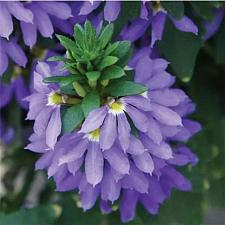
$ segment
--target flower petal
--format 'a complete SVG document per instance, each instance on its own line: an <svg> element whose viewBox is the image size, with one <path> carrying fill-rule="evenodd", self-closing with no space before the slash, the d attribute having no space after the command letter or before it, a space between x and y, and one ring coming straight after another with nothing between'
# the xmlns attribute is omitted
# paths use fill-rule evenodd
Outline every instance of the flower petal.
<svg viewBox="0 0 225 225"><path fill-rule="evenodd" d="M167 143L163 142L159 145L156 144L151 141L149 137L148 137L144 134L140 134L140 138L145 147L150 151L150 153L154 155L159 158L164 159L169 159L173 158L173 153L171 148Z"/></svg>
<svg viewBox="0 0 225 225"><path fill-rule="evenodd" d="M33 47L37 40L37 29L35 24L26 23L24 22L20 22L20 24L23 36L24 42L25 44L31 48Z"/></svg>
<svg viewBox="0 0 225 225"><path fill-rule="evenodd" d="M5 50L12 60L19 65L25 67L27 63L27 58L21 47L20 47L14 40L9 42L8 41L7 46Z"/></svg>
<svg viewBox="0 0 225 225"><path fill-rule="evenodd" d="M120 211L121 221L123 222L127 222L133 220L135 218L136 206L138 202L138 196L139 196L137 192L135 191L129 190L125 190L123 193L122 200L121 198Z"/></svg>
<svg viewBox="0 0 225 225"><path fill-rule="evenodd" d="M125 110L131 118L133 122L137 129L138 129L143 132L146 132L148 130L147 121L148 120L146 116L141 112L134 107L130 105L126 105L126 109Z"/></svg>
<svg viewBox="0 0 225 225"><path fill-rule="evenodd" d="M4 44L2 40L1 39L0 37L0 76L5 72L8 67L8 57L5 51L4 50L4 46L3 46Z"/></svg>
<svg viewBox="0 0 225 225"><path fill-rule="evenodd" d="M74 161L67 164L68 171L74 175L75 175L78 170L79 170L83 163L84 157L82 156L81 158L74 160Z"/></svg>
<svg viewBox="0 0 225 225"><path fill-rule="evenodd" d="M58 182L56 182L56 191L64 192L67 191L73 190L77 188L81 179L82 175L81 172L79 172L74 175L67 175L62 181Z"/></svg>
<svg viewBox="0 0 225 225"><path fill-rule="evenodd" d="M120 195L121 186L120 182L116 182L113 177L110 170L109 166L106 166L104 169L104 176L101 185L101 198L104 200L108 200L112 202L112 203L118 199Z"/></svg>
<svg viewBox="0 0 225 225"><path fill-rule="evenodd" d="M56 107L53 112L49 121L48 126L46 130L46 142L49 147L53 149L58 137L61 132L61 120L60 107Z"/></svg>
<svg viewBox="0 0 225 225"><path fill-rule="evenodd" d="M71 17L71 9L69 5L65 3L61 2L38 2L38 4L43 10L52 15L63 20L65 20Z"/></svg>
<svg viewBox="0 0 225 225"><path fill-rule="evenodd" d="M99 183L101 182L103 175L103 165L104 161L103 160L102 151L101 151L98 143L94 142L90 142L87 153L85 159L85 172L87 181L94 186Z"/></svg>
<svg viewBox="0 0 225 225"><path fill-rule="evenodd" d="M101 3L101 1L93 1L93 3L87 1L85 2L84 2L80 9L79 15L87 15L97 8Z"/></svg>
<svg viewBox="0 0 225 225"><path fill-rule="evenodd" d="M163 12L158 12L154 17L153 15L152 22L152 35L151 46L152 48L157 40L161 40L162 38L162 36L163 32L166 19L166 14Z"/></svg>
<svg viewBox="0 0 225 225"><path fill-rule="evenodd" d="M41 135L46 132L47 127L49 122L49 120L53 112L54 108L52 107L47 106L47 107L45 106L40 112L37 116L34 123L34 127L33 128L35 133L40 136Z"/></svg>
<svg viewBox="0 0 225 225"><path fill-rule="evenodd" d="M124 113L122 113L117 115L118 127L118 138L120 142L120 144L123 150L126 151L129 146L130 140L130 133L131 129L128 121L127 120L127 119Z"/></svg>
<svg viewBox="0 0 225 225"><path fill-rule="evenodd" d="M140 95L134 95L132 96L127 96L120 99L121 101L136 107L136 108L140 109L144 111L151 111L152 109L150 102L150 100Z"/></svg>
<svg viewBox="0 0 225 225"><path fill-rule="evenodd" d="M152 75L152 68L153 60L148 56L146 56L142 58L137 62L137 64L135 68L135 81L141 83L145 83L147 79L148 80Z"/></svg>
<svg viewBox="0 0 225 225"><path fill-rule="evenodd" d="M33 14L31 10L25 8L23 4L21 2L17 2L11 1L12 2L8 2L7 5L8 9L12 15L18 19L18 20L23 21L27 23L33 23Z"/></svg>
<svg viewBox="0 0 225 225"><path fill-rule="evenodd" d="M180 116L174 111L166 107L153 103L152 104L153 111L152 112L153 117L157 119L157 120L163 124L173 126L182 126L182 120Z"/></svg>
<svg viewBox="0 0 225 225"><path fill-rule="evenodd" d="M117 19L118 16L120 12L120 4L122 4L118 1L106 1L104 9L104 17L106 21L111 22Z"/></svg>
<svg viewBox="0 0 225 225"><path fill-rule="evenodd" d="M128 174L129 172L130 164L129 166L129 161L126 155L126 154L123 153L122 150L118 149L117 147L113 146L112 148L103 152L104 158L108 161L112 168L113 168L117 171L122 174Z"/></svg>
<svg viewBox="0 0 225 225"><path fill-rule="evenodd" d="M136 166L137 166L137 168L146 173L149 173L151 175L154 169L154 164L152 159L149 153L147 152L142 153L144 154L137 155L133 155L132 157Z"/></svg>
<svg viewBox="0 0 225 225"><path fill-rule="evenodd" d="M11 14L9 13L7 8L6 7L5 3L1 2L0 3L0 28L1 26L0 32L0 36L8 39L10 35L13 31L13 24Z"/></svg>
<svg viewBox="0 0 225 225"><path fill-rule="evenodd" d="M104 150L111 148L116 138L117 134L117 127L116 116L111 113L108 113L101 128L100 135L100 147Z"/></svg>
<svg viewBox="0 0 225 225"><path fill-rule="evenodd" d="M145 85L149 87L150 90L160 89L164 88L169 87L175 82L175 78L165 71L160 71L160 72L153 75L148 81Z"/></svg>
<svg viewBox="0 0 225 225"><path fill-rule="evenodd" d="M81 158L87 149L88 145L88 140L86 139L82 139L82 140L78 142L74 142L77 144L66 154L65 154L59 158L59 165L66 163L68 163L78 159Z"/></svg>
<svg viewBox="0 0 225 225"><path fill-rule="evenodd" d="M146 150L143 145L139 139L132 135L131 134L129 149L128 147L127 152L133 155L138 155L143 154Z"/></svg>
<svg viewBox="0 0 225 225"><path fill-rule="evenodd" d="M148 185L148 180L145 174L138 169L137 168L133 163L130 163L130 168L129 175L125 175L123 179L122 180L122 186L123 188L134 189L138 192L141 193L146 193L148 192L148 188L149 184Z"/></svg>
<svg viewBox="0 0 225 225"><path fill-rule="evenodd" d="M152 139L154 143L159 144L161 143L162 139L163 139L162 134L160 127L156 121L152 118L153 117L149 115L148 118L148 128L147 135Z"/></svg>
<svg viewBox="0 0 225 225"><path fill-rule="evenodd" d="M102 124L107 114L108 109L106 108L108 107L104 106L103 107L96 109L90 112L89 114L83 123L83 124L81 128L80 132L87 133L88 133L100 127Z"/></svg>
<svg viewBox="0 0 225 225"><path fill-rule="evenodd" d="M48 15L45 11L38 7L37 3L33 8L32 6L32 11L34 12L34 16L35 24L36 24L38 29L43 37L49 37L51 38L54 31L52 23Z"/></svg>
<svg viewBox="0 0 225 225"><path fill-rule="evenodd" d="M170 17L174 24L177 29L181 30L181 31L194 33L196 36L198 33L198 28L192 21L192 20L185 16L184 16L179 20L177 20L171 17Z"/></svg>

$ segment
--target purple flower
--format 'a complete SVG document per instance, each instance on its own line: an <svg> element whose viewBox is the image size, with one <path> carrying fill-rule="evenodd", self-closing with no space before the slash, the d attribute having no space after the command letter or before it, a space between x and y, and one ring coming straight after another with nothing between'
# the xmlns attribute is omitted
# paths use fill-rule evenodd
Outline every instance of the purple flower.
<svg viewBox="0 0 225 225"><path fill-rule="evenodd" d="M36 43L37 35L37 29L43 37L51 37L54 31L51 19L52 16L57 18L61 20L65 20L71 17L71 10L69 6L65 3L59 2L31 2L27 3L15 2L0 2L0 20L2 24L1 27L0 36L8 39L13 31L13 27L12 16L16 18L16 19L20 21L20 26L22 31L25 44L31 47Z"/></svg>
<svg viewBox="0 0 225 225"><path fill-rule="evenodd" d="M31 143L26 147L32 151L42 153L41 157L36 164L36 169L47 169L49 177L53 176L57 191L66 191L78 189L81 200L81 205L84 210L91 209L99 197L102 213L111 213L113 201L119 200L121 220L125 222L135 218L136 204L141 203L150 214L157 214L160 206L170 195L173 188L184 191L188 191L192 188L190 182L180 173L176 171L176 167L190 164L195 165L198 161L196 156L186 147L182 143L187 141L193 134L199 131L201 125L185 117L194 110L194 105L182 90L171 88L176 79L166 71L169 62L160 58L152 59L149 55L151 51L146 47L137 52L128 65L135 70L135 81L146 85L150 90L140 95L127 96L115 99L110 98L99 108L90 112L80 128L68 134L62 135L57 143L52 144L53 151L49 147L46 132L46 124L41 132L36 131L30 138ZM49 99L49 87L44 85L47 91L42 94L43 98L39 100L40 109L44 110ZM31 105L36 105L34 99L30 104L30 113L36 112L33 118L37 120L37 109ZM181 142L176 149L170 145L170 141ZM54 118L55 124L59 123L58 118ZM56 133L54 127L51 133ZM37 93L33 93L34 97L35 100ZM60 133L60 130L56 136L55 141ZM43 83L39 86L43 88Z"/></svg>
<svg viewBox="0 0 225 225"><path fill-rule="evenodd" d="M0 105L0 109L4 107L9 104L12 99L12 98L14 94L17 101L22 108L27 109L28 107L27 101L26 103L23 99L29 95L29 92L24 80L21 75L18 75L18 77L12 79L10 83L8 84L6 84L0 83L0 92L1 98Z"/></svg>
<svg viewBox="0 0 225 225"><path fill-rule="evenodd" d="M48 85L43 82L44 77L52 76L51 70L47 63L39 62L36 67L36 71L34 71L34 88L35 92L31 95L26 98L27 101L29 101L29 111L26 119L35 120L34 127L34 132L39 136L44 136L47 145L51 150L57 141L57 138L61 132L61 124L60 107L60 103L63 103L63 96L59 95L57 91L59 87L55 85Z"/></svg>
<svg viewBox="0 0 225 225"><path fill-rule="evenodd" d="M103 70L99 73L88 71L98 68L90 58L89 64L84 61L79 61L79 56L75 55L74 64L72 57L63 59L69 71L79 76L69 75L69 86L74 89L69 95L61 93L63 89L56 85L45 84L42 79L52 75L57 75L57 70L54 70L44 63L38 63L34 75L34 93L26 99L31 103L27 118L35 120L33 133L30 138L30 143L26 148L42 155L36 163L36 169L46 169L49 177L53 177L56 184L56 191L68 191L78 189L82 208L86 211L93 207L97 199L100 199L100 205L102 213L111 213L114 202L118 200L122 222L134 220L137 203L141 203L151 215L158 213L160 204L169 198L173 188L184 191L191 191L191 183L180 173L176 171L177 167L189 164L195 165L198 161L196 156L185 146L185 142L195 133L199 131L200 125L196 122L186 118L194 109L194 105L185 93L181 89L171 88L176 79L166 71L169 63L165 60L157 57L153 59L149 56L154 53L150 47L146 47L136 52L127 67L121 66L121 70L131 69L135 71L134 82L130 82L132 91L137 94L124 96L118 87L121 81L129 77L118 78L116 82L117 95L112 91L111 95L107 95L107 88L114 87L115 83L110 80L105 80L101 75ZM76 119L76 127L70 132L65 134L61 133L61 116L62 104L68 112L73 112ZM89 14L94 7L98 8L99 2L94 2L92 6L81 7L81 12ZM92 33L90 22L86 22L84 31L79 27L75 27L86 35ZM142 18L140 23L134 24L134 31L142 32L140 25L146 20ZM95 103L90 97L96 91L100 99ZM82 42L78 49L89 52L89 48L80 48L81 45L85 46L91 43ZM90 106L92 109L84 120L85 111ZM97 27L101 26L98 15L95 19ZM65 77L59 77L61 86ZM73 98L77 100L69 103L68 98ZM116 45L107 45L107 50L111 48ZM63 119L69 115L62 114ZM139 90L148 90L143 93ZM76 52L73 48L71 54ZM69 104L75 104L72 108ZM103 54L106 50L102 49Z"/></svg>
<svg viewBox="0 0 225 225"><path fill-rule="evenodd" d="M17 64L20 66L25 67L27 63L27 58L24 52L21 47L17 44L17 42L16 38L13 38L9 41L5 40L5 39L0 37L0 76L5 72L8 66L9 57Z"/></svg>
<svg viewBox="0 0 225 225"><path fill-rule="evenodd" d="M123 150L126 151L129 145L130 133L131 129L125 113L127 113L133 122L136 127L141 131L146 132L147 130L147 118L144 113L144 111L148 111L152 109L149 101L142 96L129 96L121 98L117 102L113 99L106 105L98 109L92 111L88 116L82 125L81 132L87 133L92 131L100 127L101 127L100 145L103 150L108 149L112 146L115 141L117 137Z"/></svg>

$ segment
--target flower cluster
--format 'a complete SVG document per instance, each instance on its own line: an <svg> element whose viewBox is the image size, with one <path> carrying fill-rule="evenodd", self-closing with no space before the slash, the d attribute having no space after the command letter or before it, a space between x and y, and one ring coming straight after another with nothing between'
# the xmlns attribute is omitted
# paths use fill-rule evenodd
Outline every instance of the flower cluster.
<svg viewBox="0 0 225 225"><path fill-rule="evenodd" d="M9 37L12 35L14 26L13 21L13 17L17 19L19 23L22 32L24 43L31 48L34 46L37 41L37 31L39 31L42 36L47 38L51 38L54 32L53 25L58 24L53 21L59 22L67 19L72 16L70 6L65 3L59 2L29 2L25 3L17 2L0 2L0 27L1 25L0 36L0 75L2 75L6 70L8 66L8 56L17 64L24 67L26 66L27 60L25 54L19 45L16 43L17 35L9 40Z"/></svg>
<svg viewBox="0 0 225 225"><path fill-rule="evenodd" d="M34 92L27 98L29 105L28 119L34 120L34 132L30 138L30 144L25 148L42 154L36 165L36 169L46 169L49 177L53 177L58 191L66 191L78 189L82 208L86 210L91 209L99 197L102 213L111 213L113 204L119 203L122 222L134 219L136 206L139 201L151 214L156 214L161 203L169 197L173 187L186 192L191 189L191 184L182 174L176 171L176 167L197 163L197 157L183 144L195 133L199 131L200 125L196 122L185 118L195 109L194 105L188 97L182 90L170 87L175 83L175 78L166 71L169 62L161 58L152 58L149 48L140 49L131 57L131 43L127 41L118 41L110 44L113 33L113 24L108 25L97 32L90 22L86 21L83 27L78 24L74 27L74 40L62 35L56 35L66 50L66 56L53 56L48 60L63 62L62 72L58 72L46 63L42 62L38 63L34 72ZM119 8L119 3L109 3L105 5L114 4Z"/></svg>

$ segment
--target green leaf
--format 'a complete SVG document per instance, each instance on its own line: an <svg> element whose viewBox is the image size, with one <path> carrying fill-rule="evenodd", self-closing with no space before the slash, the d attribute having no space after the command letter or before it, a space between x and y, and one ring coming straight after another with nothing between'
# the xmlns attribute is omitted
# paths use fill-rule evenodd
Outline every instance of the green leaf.
<svg viewBox="0 0 225 225"><path fill-rule="evenodd" d="M147 87L144 86L140 84L130 81L122 81L120 82L112 83L106 90L107 93L115 97L131 95L139 94L144 92L147 91Z"/></svg>
<svg viewBox="0 0 225 225"><path fill-rule="evenodd" d="M195 65L196 58L202 43L201 39L193 34L179 31L169 22L167 22L166 25L162 41L159 42L159 46L160 50L171 64L172 69L173 69L176 74L183 82L187 82L190 81L191 77L192 77Z"/></svg>
<svg viewBox="0 0 225 225"><path fill-rule="evenodd" d="M62 35L56 35L56 36L59 40L62 45L68 50L71 51L76 55L78 52L78 48L77 50L76 43L74 41L67 37Z"/></svg>
<svg viewBox="0 0 225 225"><path fill-rule="evenodd" d="M84 113L85 117L87 117L89 113L90 112L95 109L98 108L99 108L100 104L100 98L97 92L98 91L93 90L93 91L87 94L84 98L81 105Z"/></svg>
<svg viewBox="0 0 225 225"><path fill-rule="evenodd" d="M106 46L110 41L112 37L114 28L114 26L111 22L111 24L108 24L102 31L98 39L99 44L101 47L101 49L105 48Z"/></svg>
<svg viewBox="0 0 225 225"><path fill-rule="evenodd" d="M103 59L98 66L98 69L101 70L116 63L118 60L118 58L114 56L107 56L104 58Z"/></svg>
<svg viewBox="0 0 225 225"><path fill-rule="evenodd" d="M176 2L170 1L162 1L161 3L163 7L170 15L179 20L180 19L183 17L184 13L184 3L180 1L181 2L177 1Z"/></svg>
<svg viewBox="0 0 225 225"><path fill-rule="evenodd" d="M50 57L46 60L51 62L56 61L61 61L65 62L69 60L68 59L62 56L54 56Z"/></svg>
<svg viewBox="0 0 225 225"><path fill-rule="evenodd" d="M103 58L104 57L110 55L119 45L120 42L116 42L112 44L110 44L108 45L104 52Z"/></svg>
<svg viewBox="0 0 225 225"><path fill-rule="evenodd" d="M113 51L111 55L115 56L120 59L121 58L125 56L129 51L131 47L131 45L130 41L122 41L118 43L118 47Z"/></svg>
<svg viewBox="0 0 225 225"><path fill-rule="evenodd" d="M72 131L81 123L84 118L84 115L81 106L81 104L76 104L78 105L75 105L66 109L62 112L62 129L63 133L71 132Z"/></svg>
<svg viewBox="0 0 225 225"><path fill-rule="evenodd" d="M77 44L82 47L83 46L84 38L84 31L81 25L80 24L76 24L74 27L74 38Z"/></svg>
<svg viewBox="0 0 225 225"><path fill-rule="evenodd" d="M99 71L90 71L92 72L87 72L86 75L88 79L88 80L93 81L97 81L101 74Z"/></svg>
<svg viewBox="0 0 225 225"><path fill-rule="evenodd" d="M62 94L71 95L77 95L77 94L74 88L72 83L64 86L62 86L60 88L60 92L64 93Z"/></svg>
<svg viewBox="0 0 225 225"><path fill-rule="evenodd" d="M119 78L125 75L125 73L123 69L121 67L113 65L114 66L111 66L103 71L102 75L101 79L102 77L102 80L107 80Z"/></svg>
<svg viewBox="0 0 225 225"><path fill-rule="evenodd" d="M208 2L200 2L196 1L194 2L190 2L190 3L194 9L197 13L198 14L204 19L209 20L213 20L214 15L213 14L213 9L214 7Z"/></svg>
<svg viewBox="0 0 225 225"><path fill-rule="evenodd" d="M0 224L3 225L51 225L55 224L61 213L61 208L57 205L47 205L43 206L40 206L35 208L29 209L20 209L20 210L6 215L2 214L0 216Z"/></svg>
<svg viewBox="0 0 225 225"><path fill-rule="evenodd" d="M217 32L213 41L214 43L214 51L215 59L218 64L225 64L225 19L223 19L223 21L220 27L220 30Z"/></svg>
<svg viewBox="0 0 225 225"><path fill-rule="evenodd" d="M78 80L82 79L82 76L77 74L77 75L60 76L55 76L43 78L45 79L43 81L46 83L58 83L63 86L67 85L74 82L74 81L78 81Z"/></svg>

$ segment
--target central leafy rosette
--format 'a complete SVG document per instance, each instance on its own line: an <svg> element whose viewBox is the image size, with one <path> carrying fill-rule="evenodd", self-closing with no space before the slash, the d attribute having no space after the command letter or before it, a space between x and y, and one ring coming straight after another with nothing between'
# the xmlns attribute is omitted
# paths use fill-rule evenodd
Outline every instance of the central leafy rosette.
<svg viewBox="0 0 225 225"><path fill-rule="evenodd" d="M48 61L59 61L63 62L62 70L68 71L68 74L64 76L53 76L45 78L43 82L50 83L58 83L60 86L60 90L56 93L51 93L49 100L50 104L63 104L63 125L62 127L64 132L69 132L80 126L85 117L87 117L91 111L104 105L108 105L112 112L116 112L123 111L123 104L117 101L119 97L144 93L147 89L146 87L133 81L133 74L131 70L127 65L131 55L131 45L129 41L118 41L110 44L113 34L113 23L106 26L98 33L88 20L86 21L83 27L78 24L74 26L74 40L62 35L56 35L62 45L66 48L66 53L65 57L59 56L54 56L48 59Z"/></svg>

